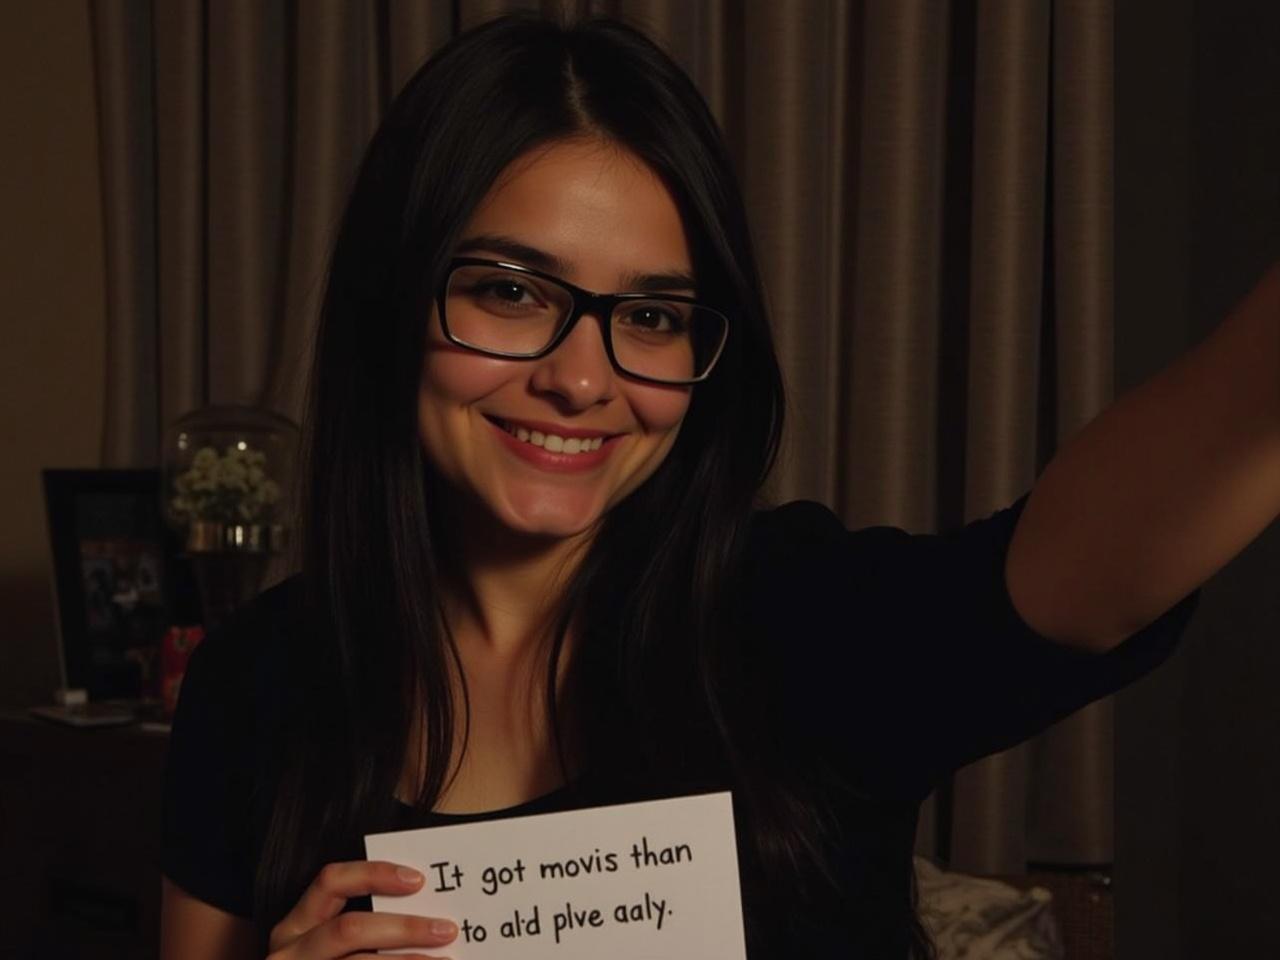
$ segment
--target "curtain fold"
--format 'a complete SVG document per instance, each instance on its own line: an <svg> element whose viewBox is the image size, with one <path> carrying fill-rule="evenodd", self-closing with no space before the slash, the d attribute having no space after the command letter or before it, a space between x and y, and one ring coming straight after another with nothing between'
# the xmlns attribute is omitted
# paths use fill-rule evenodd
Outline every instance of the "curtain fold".
<svg viewBox="0 0 1280 960"><path fill-rule="evenodd" d="M156 328L156 205L155 126L151 108L153 93L151 22L147 6L94 4L90 8L99 120L100 166L108 327L106 331L102 463L106 467L142 465L155 462L158 439L158 332Z"/></svg>
<svg viewBox="0 0 1280 960"><path fill-rule="evenodd" d="M1060 446L1108 406L1114 394L1114 19L1111 0L1058 0L1053 10L1053 116L1052 239L1056 422L1041 427ZM1114 838L1112 807L1114 780L1113 698L1092 704L1045 733L1034 746L1036 783L1054 782L1056 788L1035 790L1029 810L1029 858L1037 861L1103 863L1113 860ZM1070 777L1057 777L1057 767L1071 771Z"/></svg>
<svg viewBox="0 0 1280 960"><path fill-rule="evenodd" d="M210 402L255 405L262 399L271 348L279 329L280 256L284 246L286 197L286 138L285 91L286 87L285 6L248 0L231 0L206 5L206 188L207 392Z"/></svg>
<svg viewBox="0 0 1280 960"><path fill-rule="evenodd" d="M402 3L390 7L391 55L388 64L378 62L379 36L383 27L374 17L374 8L333 0L325 0L323 6L307 8L309 16L296 18L293 65L288 78L291 91L288 211L289 228L284 234L278 337L279 350L267 391L267 405L296 417L302 412L316 318L324 291L326 261L364 147L377 125L390 88L383 78L387 69L407 78L418 65L414 60L431 37L438 45L446 34L439 23L421 14L427 7Z"/></svg>
<svg viewBox="0 0 1280 960"><path fill-rule="evenodd" d="M360 155L388 102L425 58L458 31L517 8L570 17L594 12L624 17L646 29L690 71L726 132L746 197L791 403L783 454L768 492L777 499L811 498L830 504L851 528L887 523L920 533L952 527L1005 506L1030 487L1056 448L1105 406L1112 394L1112 12L1110 0L797 0L457 0L170 0L124 4L92 0L108 274L108 358L104 465L154 464L160 425L203 403L250 403L299 417L327 255ZM1106 701L1088 708L1028 744L961 770L922 816L919 849L972 872L1015 873L1031 861L1097 864L1111 860L1111 707Z"/></svg>
<svg viewBox="0 0 1280 960"><path fill-rule="evenodd" d="M971 214L968 325L968 412L964 509L966 519L981 515L1014 498L1033 483L1036 472L1037 397L1040 386L1039 352L1046 211L1046 161L1048 150L1050 15L1047 5L979 3L976 9ZM952 861L978 872L1000 872L1026 861L1029 747L1024 744L958 771L953 781Z"/></svg>
<svg viewBox="0 0 1280 960"><path fill-rule="evenodd" d="M204 184L206 147L203 104L205 91L204 56L205 21L200 0L176 0L156 6L153 12L154 103L157 168L155 178L157 244L154 281L157 293L158 357L156 375L160 385L156 418L161 422L206 403L205 194Z"/></svg>
<svg viewBox="0 0 1280 960"><path fill-rule="evenodd" d="M773 484L774 495L834 502L839 446L836 434L839 424L829 413L829 400L837 396L841 367L839 314L852 305L846 297L833 297L831 261L842 253L844 191L837 192L845 162L840 112L844 93L843 70L850 64L844 48L848 41L847 4L811 3L792 6L753 1L745 5L746 35L771 39L753 49L751 69L742 76L742 96L750 111L739 167L762 271L788 395L788 427Z"/></svg>

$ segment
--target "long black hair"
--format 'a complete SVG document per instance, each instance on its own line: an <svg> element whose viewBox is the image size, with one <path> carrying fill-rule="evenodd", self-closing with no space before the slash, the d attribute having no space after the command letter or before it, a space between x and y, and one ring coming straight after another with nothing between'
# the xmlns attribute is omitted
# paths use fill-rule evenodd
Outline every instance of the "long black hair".
<svg viewBox="0 0 1280 960"><path fill-rule="evenodd" d="M832 880L823 849L835 827L812 771L795 768L761 704L771 692L732 641L743 634L740 614L748 524L778 447L783 415L782 382L739 188L719 129L695 86L670 58L639 32L615 21L595 18L569 26L527 14L496 19L451 40L422 67L396 98L366 151L334 245L318 331L306 419L302 505L302 625L296 641L299 696L257 879L258 915L270 925L288 910L331 852L363 833L388 828L417 710L425 733L426 775L415 804L421 812L434 808L452 758L456 717L469 714L455 703L449 678L462 674L437 589L451 556L440 514L440 481L421 450L416 402L431 303L462 229L501 171L531 148L566 138L597 137L640 157L670 189L684 221L700 297L728 308L732 330L719 366L696 388L676 443L654 475L606 515L561 597L547 667L547 700L552 728L561 744L555 678L570 617L581 632L565 687L591 776L622 798L733 786L745 873L771 878L773 890L743 890L748 914L775 902L779 887L816 892Z"/></svg>

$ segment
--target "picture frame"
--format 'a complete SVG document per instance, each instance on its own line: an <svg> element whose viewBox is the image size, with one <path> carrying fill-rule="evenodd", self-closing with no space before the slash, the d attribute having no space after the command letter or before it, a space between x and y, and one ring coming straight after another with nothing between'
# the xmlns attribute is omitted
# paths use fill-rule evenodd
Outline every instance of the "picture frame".
<svg viewBox="0 0 1280 960"><path fill-rule="evenodd" d="M52 559L60 664L64 687L86 689L90 700L152 701L158 695L159 653L168 618L168 589L176 542L163 521L159 469L108 470L45 469L42 476Z"/></svg>

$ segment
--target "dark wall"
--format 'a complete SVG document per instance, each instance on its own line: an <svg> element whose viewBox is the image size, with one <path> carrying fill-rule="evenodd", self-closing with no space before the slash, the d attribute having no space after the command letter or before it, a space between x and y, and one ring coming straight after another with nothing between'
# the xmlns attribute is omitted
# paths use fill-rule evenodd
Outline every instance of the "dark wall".
<svg viewBox="0 0 1280 960"><path fill-rule="evenodd" d="M1115 11L1115 143L1116 211L1115 388L1117 395L1146 379L1187 348L1190 341L1189 239L1192 0L1165 0L1160 18L1152 18L1148 5L1120 3ZM1180 935L1176 924L1180 854L1181 797L1177 706L1186 683L1188 650L1201 642L1198 633L1206 613L1201 609L1173 660L1115 698L1115 920L1116 956L1128 960L1181 960Z"/></svg>
<svg viewBox="0 0 1280 960"><path fill-rule="evenodd" d="M1280 583L1280 526L1277 522L1212 583L1213 619L1188 655L1188 682L1179 716L1182 770L1182 865L1179 900L1185 957L1258 956L1280 951L1280 931L1275 904L1275 871L1280 859ZM1280 3L1199 3L1195 6L1192 117L1192 188L1190 208L1192 278L1191 321L1196 336L1204 335L1269 263L1280 257ZM1270 358L1280 372L1280 357Z"/></svg>
<svg viewBox="0 0 1280 960"><path fill-rule="evenodd" d="M90 467L99 465L105 371L105 282L93 65L88 4L84 2L4 3L0 39L0 128L6 137L0 152L0 464L0 709L50 702L60 680L50 576L51 565L40 477L42 467Z"/></svg>
<svg viewBox="0 0 1280 960"><path fill-rule="evenodd" d="M1129 960L1195 960L1206 956L1262 956L1279 941L1271 895L1280 848L1280 707L1280 524L1274 525L1206 585L1200 611L1173 661L1117 698L1117 956ZM1280 251L1280 3L1163 1L1160 5L1116 3L1117 125L1117 252L1116 389L1122 391L1146 378L1207 334Z"/></svg>

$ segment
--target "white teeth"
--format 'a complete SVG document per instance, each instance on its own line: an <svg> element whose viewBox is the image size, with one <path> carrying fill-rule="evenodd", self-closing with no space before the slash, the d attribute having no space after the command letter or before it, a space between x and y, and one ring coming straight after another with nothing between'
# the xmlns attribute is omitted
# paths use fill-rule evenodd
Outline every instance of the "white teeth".
<svg viewBox="0 0 1280 960"><path fill-rule="evenodd" d="M518 439L543 448L551 452L559 452L570 454L590 452L600 449L604 441L604 437L586 438L564 438L557 435L547 435L535 430L529 430L523 427L504 424L503 428Z"/></svg>

